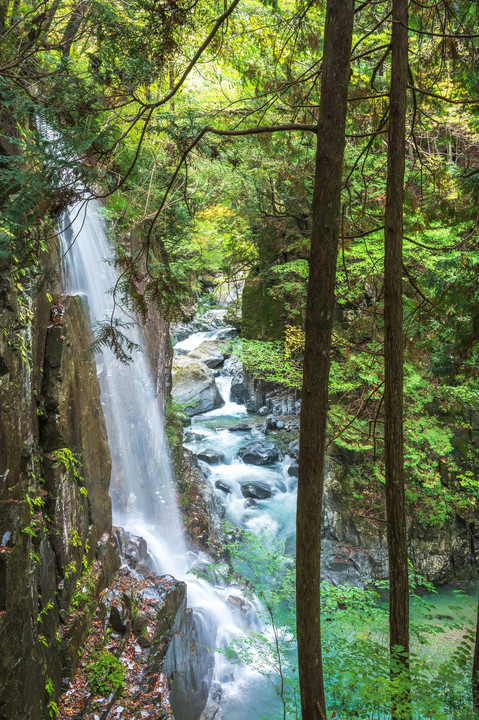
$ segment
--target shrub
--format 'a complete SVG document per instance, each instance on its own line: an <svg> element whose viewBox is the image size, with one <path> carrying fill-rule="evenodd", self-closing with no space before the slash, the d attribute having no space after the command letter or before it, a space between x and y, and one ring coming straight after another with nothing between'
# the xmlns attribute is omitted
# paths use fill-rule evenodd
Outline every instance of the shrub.
<svg viewBox="0 0 479 720"><path fill-rule="evenodd" d="M106 650L101 650L94 654L86 669L92 693L96 695L109 695L112 691L117 690L122 691L125 684L125 670L120 660L110 652Z"/></svg>

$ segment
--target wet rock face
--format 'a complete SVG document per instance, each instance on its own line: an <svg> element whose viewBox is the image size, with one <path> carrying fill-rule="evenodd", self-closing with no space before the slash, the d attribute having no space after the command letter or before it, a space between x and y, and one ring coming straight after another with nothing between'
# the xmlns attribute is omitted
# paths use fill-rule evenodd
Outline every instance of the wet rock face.
<svg viewBox="0 0 479 720"><path fill-rule="evenodd" d="M216 629L211 618L200 610L194 611L186 608L186 598L182 610L178 613L176 622L172 629L173 636L164 663L164 670L169 679L170 693L170 701L174 717L180 720L198 720L207 702L213 674L214 664L214 650L216 635Z"/></svg>
<svg viewBox="0 0 479 720"><path fill-rule="evenodd" d="M323 577L331 582L364 585L373 580L383 580L388 578L388 557L385 524L361 516L356 509L350 506L341 485L341 473L347 473L347 466L330 463L325 474L324 497L322 519L322 534L323 538L322 559ZM460 518L439 527L423 527L413 518L408 525L408 552L415 569L428 580L440 584L450 582L456 579L471 579L474 575L473 559L471 553L469 529Z"/></svg>
<svg viewBox="0 0 479 720"><path fill-rule="evenodd" d="M238 455L245 463L261 466L272 464L280 459L280 453L273 443L269 442L258 442L260 441L250 443L239 450Z"/></svg>
<svg viewBox="0 0 479 720"><path fill-rule="evenodd" d="M89 522L96 528L96 539L111 529L111 503L108 496L111 466L106 429L101 406L96 369L92 355L89 331L80 297L65 299L62 322L48 330L45 359L45 375L43 388L44 400L44 412L41 425L41 440L46 451L56 451L62 448L68 448L80 458L82 465L81 473L86 490L90 516Z"/></svg>
<svg viewBox="0 0 479 720"><path fill-rule="evenodd" d="M110 580L119 564L110 535L111 515L108 492L110 464L95 368L90 348L90 336L81 304L74 300L58 301L51 319L49 301L44 290L37 295L18 297L7 281L0 279L0 326L19 332L14 336L0 332L0 467L0 715L3 720L38 720L48 716L48 701L58 696L62 681L74 668L89 619L89 603ZM72 600L74 595L83 612L72 617ZM48 697L45 689L47 676L53 683L53 698ZM33 360L30 364L24 358L24 353Z"/></svg>
<svg viewBox="0 0 479 720"><path fill-rule="evenodd" d="M217 388L212 370L199 360L186 356L174 358L172 366L172 395L174 400L183 406L183 411L190 417L221 407L224 403Z"/></svg>
<svg viewBox="0 0 479 720"><path fill-rule="evenodd" d="M34 311L34 302L30 297L17 295L13 282L9 277L0 275L0 499L22 499L21 482L26 478L26 465L22 457L27 443L31 448L36 441L38 432L32 388L33 384L33 374L25 354L33 348L36 336L27 321L25 315L27 311ZM46 331L46 322L38 322L37 333L43 336Z"/></svg>
<svg viewBox="0 0 479 720"><path fill-rule="evenodd" d="M232 381L230 391L231 400L239 404L243 404L245 401L245 392L244 379L243 364L239 359L232 356L225 361L223 368L223 374L227 375L232 377Z"/></svg>

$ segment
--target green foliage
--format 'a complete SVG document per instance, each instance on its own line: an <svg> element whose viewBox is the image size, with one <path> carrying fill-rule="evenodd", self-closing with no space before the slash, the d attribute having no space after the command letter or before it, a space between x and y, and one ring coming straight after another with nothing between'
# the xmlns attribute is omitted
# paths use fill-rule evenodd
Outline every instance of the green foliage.
<svg viewBox="0 0 479 720"><path fill-rule="evenodd" d="M281 553L281 543L273 538L266 530L258 534L250 532L243 533L241 538L229 544L228 548L234 569L249 581L250 589L246 587L245 594L249 594L263 625L259 631L244 631L224 652L232 662L245 662L268 681L272 686L282 706L284 717L297 717L299 696L296 672L296 663L294 598L295 576L294 563Z"/></svg>
<svg viewBox="0 0 479 720"><path fill-rule="evenodd" d="M59 709L57 703L53 700L55 692L54 684L52 679L47 675L45 679L45 689L47 696L47 707L49 718L54 719L59 713Z"/></svg>
<svg viewBox="0 0 479 720"><path fill-rule="evenodd" d="M65 568L65 580L76 573L80 570L80 573L76 580L70 600L69 610L70 614L77 612L88 612L95 606L97 599L98 577L96 563L88 564L88 558L89 546L86 542L82 561L81 569L77 567L77 563L73 561Z"/></svg>
<svg viewBox="0 0 479 720"><path fill-rule="evenodd" d="M410 582L412 605L412 651L409 658L412 677L399 676L391 687L388 635L388 607L381 599L388 583L377 583L377 589L321 583L321 611L324 671L328 706L328 718L370 720L390 718L392 690L396 697L407 687L412 696L410 711L413 720L424 720L431 717L447 720L473 720L467 669L470 665L474 638L474 625L464 617L465 599L460 595L445 608L448 615L438 620L432 586L410 567ZM235 572L243 576L247 582L246 591L255 603L264 627L259 631L246 631L225 652L232 662L245 662L266 678L276 691L281 709L268 720L297 718L299 693L296 668L294 599L295 595L294 566L290 557L284 556L281 545L267 533L256 534L247 532L228 546ZM408 717L408 708L399 708L395 717Z"/></svg>
<svg viewBox="0 0 479 720"><path fill-rule="evenodd" d="M91 690L94 695L108 696L112 691L122 692L125 685L125 669L120 659L107 650L97 650L92 657L85 669Z"/></svg>
<svg viewBox="0 0 479 720"><path fill-rule="evenodd" d="M102 348L109 348L122 363L126 364L132 361L133 357L133 353L140 350L139 345L130 339L130 337L123 331L132 326L132 323L128 323L117 317L112 317L96 324L94 331L94 339L92 343L92 348L95 353L101 352Z"/></svg>
<svg viewBox="0 0 479 720"><path fill-rule="evenodd" d="M243 361L244 367L256 377L288 387L300 389L302 382L302 370L292 358L288 358L284 343L277 341L242 340L232 347L236 356Z"/></svg>
<svg viewBox="0 0 479 720"><path fill-rule="evenodd" d="M79 473L81 466L81 462L79 458L75 456L69 448L60 448L50 453L50 454L55 466L62 466L67 472L71 473L72 476L79 484L84 480Z"/></svg>

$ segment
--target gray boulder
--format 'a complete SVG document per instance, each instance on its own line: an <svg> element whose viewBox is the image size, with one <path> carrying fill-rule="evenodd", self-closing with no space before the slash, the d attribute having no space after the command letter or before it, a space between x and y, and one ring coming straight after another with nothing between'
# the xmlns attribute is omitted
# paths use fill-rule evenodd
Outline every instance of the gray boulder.
<svg viewBox="0 0 479 720"><path fill-rule="evenodd" d="M229 485L221 480L216 480L215 485L216 488L223 491L225 493L229 495L232 491Z"/></svg>
<svg viewBox="0 0 479 720"><path fill-rule="evenodd" d="M238 455L245 463L261 466L271 464L279 460L280 455L278 450L272 442L260 442L258 441L250 443L239 450Z"/></svg>
<svg viewBox="0 0 479 720"><path fill-rule="evenodd" d="M239 404L244 403L245 399L245 393L243 369L243 363L237 358L232 356L226 360L223 367L223 374L230 376L232 376L232 381L230 393L231 400Z"/></svg>
<svg viewBox="0 0 479 720"><path fill-rule="evenodd" d="M188 352L188 357L197 359L203 362L210 368L216 368L224 362L225 358L216 341L210 340L205 340L196 348L189 353Z"/></svg>
<svg viewBox="0 0 479 720"><path fill-rule="evenodd" d="M255 500L262 500L270 498L272 495L272 491L270 487L266 483L259 481L255 481L253 482L247 482L242 484L241 489L242 495L246 498L251 498Z"/></svg>
<svg viewBox="0 0 479 720"><path fill-rule="evenodd" d="M253 427L247 424L239 424L237 425L231 426L227 428L229 432L251 432Z"/></svg>
<svg viewBox="0 0 479 720"><path fill-rule="evenodd" d="M210 448L208 448L197 454L198 459L203 461L210 465L221 465L224 461L224 457L223 453L214 450Z"/></svg>
<svg viewBox="0 0 479 720"><path fill-rule="evenodd" d="M172 364L172 396L175 401L183 405L183 410L189 417L210 411L223 405L224 403L218 391L212 371L202 362L189 356L175 357Z"/></svg>

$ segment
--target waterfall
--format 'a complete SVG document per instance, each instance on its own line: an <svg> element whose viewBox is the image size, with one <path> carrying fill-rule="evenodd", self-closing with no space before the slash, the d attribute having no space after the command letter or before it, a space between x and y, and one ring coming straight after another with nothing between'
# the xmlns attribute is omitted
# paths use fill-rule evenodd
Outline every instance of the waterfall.
<svg viewBox="0 0 479 720"><path fill-rule="evenodd" d="M112 290L119 276L112 261L112 253L96 201L91 201L79 212L74 208L63 218L62 246L65 257L65 288L68 293L82 295L93 327L110 320L113 310L123 332L135 346L130 363L124 364L108 346L96 355L97 368L112 460L111 491L114 522L141 536L149 535L155 538L154 558L159 573L168 573L181 577L187 572L186 551L176 500L168 449L166 445L163 420L142 344L139 328L125 309L114 305Z"/></svg>

